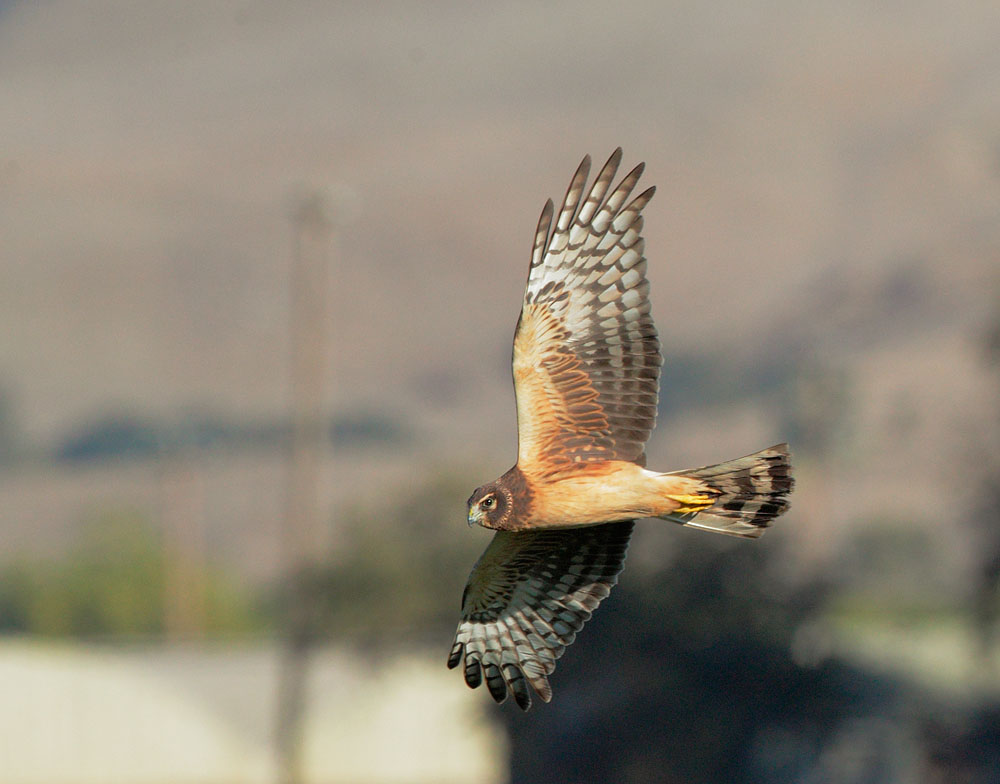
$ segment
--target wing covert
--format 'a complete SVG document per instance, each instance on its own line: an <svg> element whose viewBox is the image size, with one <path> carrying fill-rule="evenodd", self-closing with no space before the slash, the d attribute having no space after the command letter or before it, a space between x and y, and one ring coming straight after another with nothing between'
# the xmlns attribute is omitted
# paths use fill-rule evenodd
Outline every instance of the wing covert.
<svg viewBox="0 0 1000 784"><path fill-rule="evenodd" d="M547 677L554 671L557 660L614 585L622 569L634 522L627 521L569 529L546 529L513 533L499 530L471 572L463 597L462 615L448 661L449 668L456 668L464 657L464 677L470 688L478 687L484 680L494 700L502 703L510 692L523 710L530 708L533 690L547 703L553 695Z"/></svg>

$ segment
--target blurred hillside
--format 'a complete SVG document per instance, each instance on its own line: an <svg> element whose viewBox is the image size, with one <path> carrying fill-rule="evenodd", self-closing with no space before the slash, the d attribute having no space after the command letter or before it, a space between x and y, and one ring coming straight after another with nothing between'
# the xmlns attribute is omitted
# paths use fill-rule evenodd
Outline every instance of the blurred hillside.
<svg viewBox="0 0 1000 784"><path fill-rule="evenodd" d="M992 395L978 345L996 310L1000 231L1000 71L992 4L969 2L946 11L931 2L898 8L773 2L716 6L633 4L617 25L605 26L599 6L524 5L515 9L294 4L280 10L233 2L194 7L152 3L127 14L110 1L86 6L11 4L0 17L0 114L5 122L0 217L6 263L0 267L0 436L4 454L51 459L116 452L143 458L174 441L274 445L287 412L287 320L290 199L304 186L327 189L341 219L331 280L330 414L348 428L330 492L381 489L386 451L433 464L482 459L489 474L512 459L514 438L508 357L531 229L545 196L558 196L583 152L599 158L620 143L659 188L645 227L654 305L664 345L664 415L650 450L655 465L707 462L787 436L788 399L833 374L846 389L835 437L840 462L816 469L848 488L817 517L833 530L887 499L901 517L931 509L942 482L965 498L976 479L970 470L990 448L982 427ZM5 480L7 537L55 525L34 492L20 495L42 469L32 460L31 476ZM797 513L814 507L806 481ZM607 53L591 57L558 57L560 51ZM52 480L74 484L76 467Z"/></svg>
<svg viewBox="0 0 1000 784"><path fill-rule="evenodd" d="M912 308L911 317L933 333L965 328L986 315L997 247L999 70L991 3L912 3L900 8L790 3L631 5L618 25L604 25L602 7L552 4L502 9L305 3L277 8L234 2L203 7L151 2L128 14L112 1L87 4L12 4L0 18L0 112L5 126L0 213L4 243L0 309L4 322L0 369L25 439L50 445L85 420L119 406L141 416L174 414L192 406L239 417L274 417L284 411L289 198L303 184L331 189L347 213L331 287L336 352L329 370L337 409L365 404L410 420L447 408L420 436L432 437L445 425L467 438L489 436L510 412L507 359L531 231L545 197L558 196L585 151L599 159L620 143L659 188L645 227L655 310L669 355L694 350L729 362L725 349L779 354L793 344L822 356L837 348L802 332L805 312L821 331L832 303L815 301L819 292L841 297L841 321L861 314L851 352L888 342L896 314L865 292L915 260L935 297Z"/></svg>

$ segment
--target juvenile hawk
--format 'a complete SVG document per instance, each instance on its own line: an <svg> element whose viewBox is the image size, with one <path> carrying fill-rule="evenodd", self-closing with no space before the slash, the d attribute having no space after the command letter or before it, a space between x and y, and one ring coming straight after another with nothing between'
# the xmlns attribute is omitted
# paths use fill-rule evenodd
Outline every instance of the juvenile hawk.
<svg viewBox="0 0 1000 784"><path fill-rule="evenodd" d="M510 692L522 710L530 708L533 690L547 703L553 694L547 678L559 657L617 581L636 518L660 518L695 528L748 538L759 537L772 520L786 510L792 485L787 445L781 444L739 459L707 467L668 473L646 470L644 448L655 421L661 360L656 329L650 315L641 212L656 191L652 186L626 204L645 166L640 163L611 191L622 156L621 148L614 152L585 196L591 158L586 156L575 173L553 227L553 201L546 202L536 229L526 290L514 337L513 366L519 441L517 464L500 478L476 489L468 501L468 521L497 531L471 573L462 599L462 615L447 665L453 669L464 659L464 677L471 688L485 680L493 699L502 703Z"/></svg>

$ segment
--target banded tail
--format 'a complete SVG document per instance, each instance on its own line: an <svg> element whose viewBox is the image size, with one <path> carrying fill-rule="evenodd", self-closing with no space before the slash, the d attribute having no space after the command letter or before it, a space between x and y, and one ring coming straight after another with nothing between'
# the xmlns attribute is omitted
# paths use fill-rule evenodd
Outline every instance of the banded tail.
<svg viewBox="0 0 1000 784"><path fill-rule="evenodd" d="M791 470L788 445L783 443L741 458L710 466L672 473L701 481L705 489L697 495L685 497L688 502L687 506L662 517L689 527L747 538L759 538L775 517L785 512L789 506L788 496L794 485Z"/></svg>

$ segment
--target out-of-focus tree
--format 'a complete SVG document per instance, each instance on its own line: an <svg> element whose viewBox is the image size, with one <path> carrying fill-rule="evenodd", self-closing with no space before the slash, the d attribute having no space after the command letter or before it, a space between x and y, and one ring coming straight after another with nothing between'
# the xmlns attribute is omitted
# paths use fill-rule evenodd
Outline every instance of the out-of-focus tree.
<svg viewBox="0 0 1000 784"><path fill-rule="evenodd" d="M447 644L457 622L464 580L489 539L481 530L469 530L465 522L464 501L470 486L467 480L444 478L426 485L379 510L358 509L340 514L343 534L335 561L316 575L315 589L322 600L319 635L329 639L396 645L403 638L410 642Z"/></svg>
<svg viewBox="0 0 1000 784"><path fill-rule="evenodd" d="M103 511L84 522L79 539L65 556L47 559L23 560L0 570L0 632L83 638L161 637L165 628L164 583L169 557L150 522L141 512L130 510ZM217 569L206 574L206 624L208 634L248 633L262 630L262 619L247 593Z"/></svg>
<svg viewBox="0 0 1000 784"><path fill-rule="evenodd" d="M1000 780L1000 707L994 705L974 710L958 721L940 717L933 717L924 721L921 733L921 743L923 750L917 781L921 784L983 784Z"/></svg>
<svg viewBox="0 0 1000 784"><path fill-rule="evenodd" d="M978 508L974 513L978 528L982 533L973 585L972 609L975 626L981 652L984 657L989 657L997 641L998 623L1000 616L1000 531L995 530L1000 527L1000 476L994 475L983 482Z"/></svg>
<svg viewBox="0 0 1000 784"><path fill-rule="evenodd" d="M793 382L785 390L786 399L782 401L779 430L797 450L827 456L840 445L838 441L846 433L852 405L852 391L850 377L845 369L812 363L806 363L800 367Z"/></svg>
<svg viewBox="0 0 1000 784"><path fill-rule="evenodd" d="M982 655L989 657L996 643L1000 624L1000 460L995 455L984 464L979 495L971 514L972 524L979 539L971 600L971 606L975 629ZM984 358L991 375L995 390L994 399L997 403L989 422L985 423L988 428L987 436L994 448L1000 445L1000 312L986 330L983 338Z"/></svg>
<svg viewBox="0 0 1000 784"><path fill-rule="evenodd" d="M14 462L21 454L23 446L21 435L17 420L17 414L14 394L7 386L0 385L0 466Z"/></svg>
<svg viewBox="0 0 1000 784"><path fill-rule="evenodd" d="M953 608L961 599L956 596L956 580L951 563L937 557L938 544L926 527L915 525L914 520L872 515L841 546L835 569L838 603L861 603L875 613L891 612L898 614L908 609L923 612Z"/></svg>
<svg viewBox="0 0 1000 784"><path fill-rule="evenodd" d="M155 456L160 448L160 435L154 424L147 420L130 414L113 414L84 424L68 435L56 451L56 457L60 460L75 462L116 457L143 458Z"/></svg>

